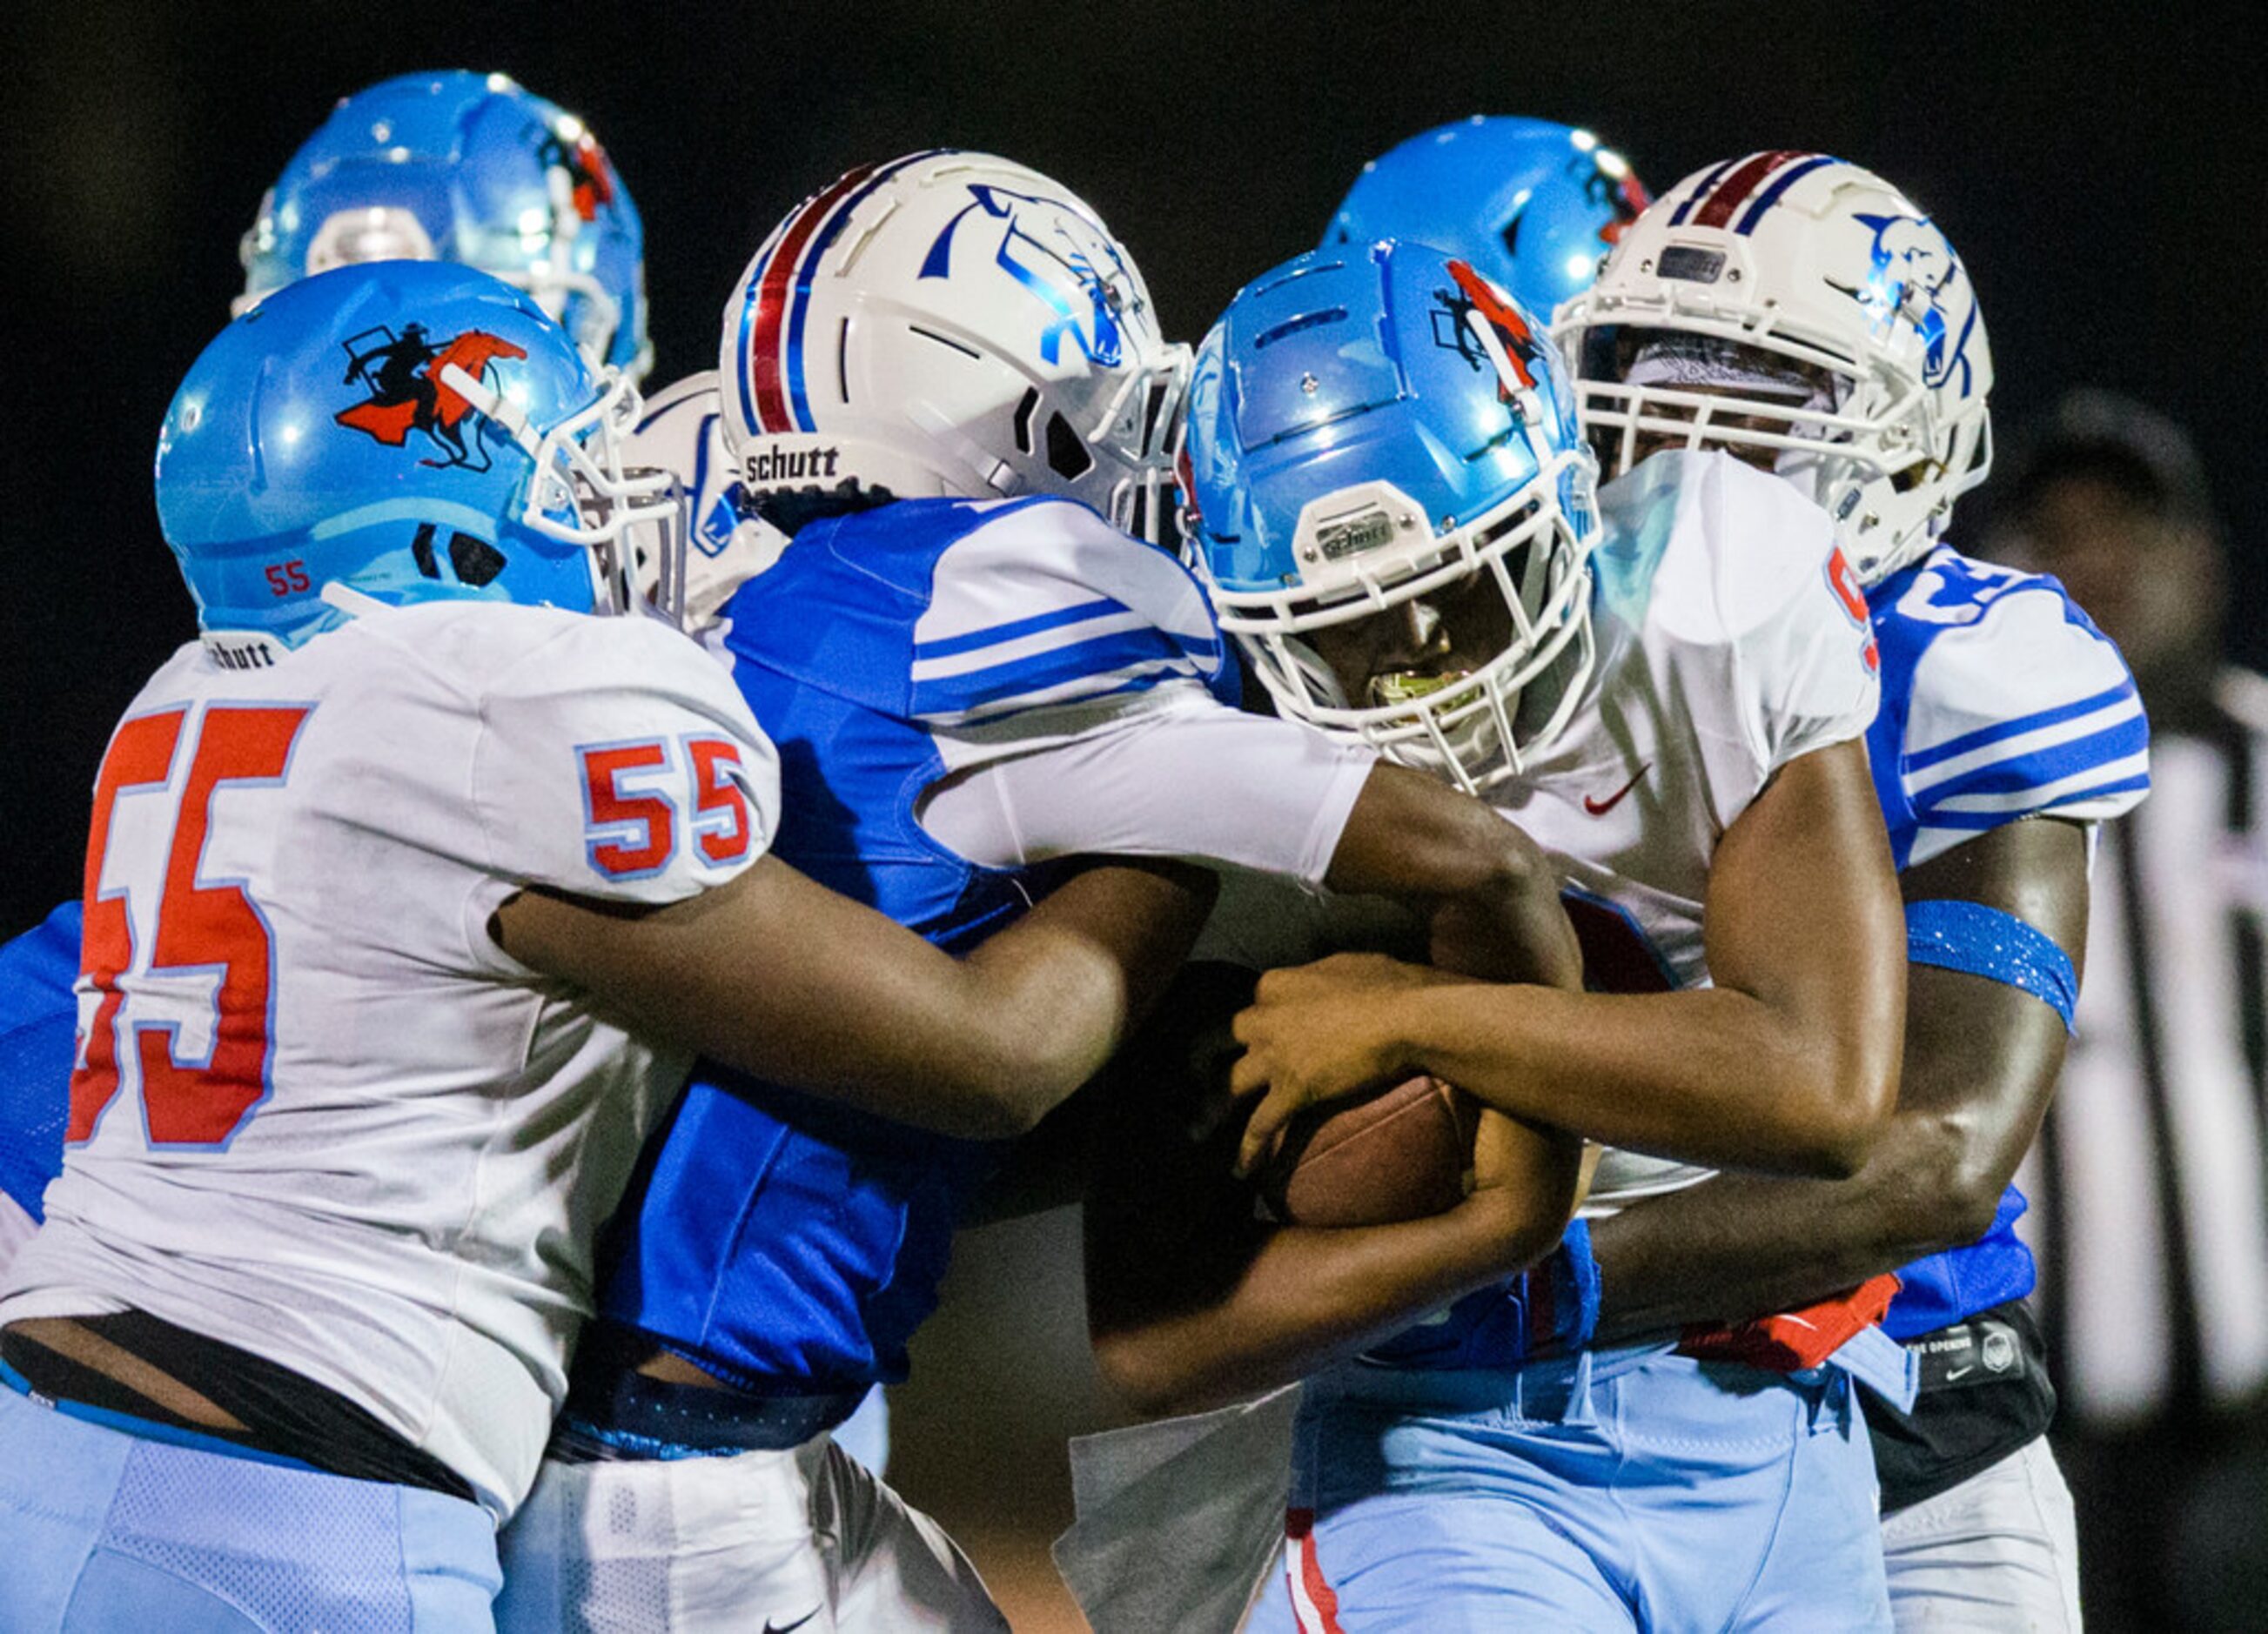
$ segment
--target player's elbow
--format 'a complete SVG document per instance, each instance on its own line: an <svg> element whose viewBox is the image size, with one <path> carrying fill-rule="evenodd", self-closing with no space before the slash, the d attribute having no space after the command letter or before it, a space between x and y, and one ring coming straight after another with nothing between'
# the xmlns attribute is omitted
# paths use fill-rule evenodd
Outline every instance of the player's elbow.
<svg viewBox="0 0 2268 1634"><path fill-rule="evenodd" d="M1898 1200L1905 1215L1899 1235L1916 1255L1936 1252L1975 1241L1991 1228L2014 1167L1977 1118L1954 1110L1901 1120L1895 1173L1883 1190Z"/></svg>
<svg viewBox="0 0 2268 1634"><path fill-rule="evenodd" d="M1894 1114L1896 1083L1895 1051L1888 1063L1856 1062L1837 1052L1804 1075L1808 1080L1784 1104L1802 1108L1794 1133L1797 1149L1793 1154L1797 1171L1821 1179L1845 1181L1857 1177L1868 1164Z"/></svg>

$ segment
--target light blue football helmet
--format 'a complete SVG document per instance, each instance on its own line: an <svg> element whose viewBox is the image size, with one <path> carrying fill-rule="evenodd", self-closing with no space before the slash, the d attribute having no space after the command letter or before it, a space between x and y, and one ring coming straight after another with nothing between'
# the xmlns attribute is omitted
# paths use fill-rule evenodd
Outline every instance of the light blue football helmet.
<svg viewBox="0 0 2268 1634"><path fill-rule="evenodd" d="M501 75L454 70L398 76L343 99L289 161L239 247L247 285L231 310L238 314L284 284L342 264L393 258L452 261L479 268L529 293L564 328L595 367L618 367L637 381L649 368L641 219L606 155L579 120Z"/></svg>
<svg viewBox="0 0 2268 1634"><path fill-rule="evenodd" d="M1602 258L1650 201L1627 160L1587 130L1530 117L1476 115L1419 134L1367 164L1334 214L1323 247L1408 238L1458 250L1482 273L1510 291L1528 311L1549 322L1558 305L1590 286Z"/></svg>
<svg viewBox="0 0 2268 1634"><path fill-rule="evenodd" d="M633 523L673 524L678 500L666 473L624 473L618 442L637 421L638 394L622 376L593 373L563 330L526 294L475 270L448 263L394 261L338 269L279 289L229 325L193 364L168 408L158 445L154 481L161 527L187 580L205 632L239 637L227 650L255 655L263 639L293 648L368 607L471 597L592 612L625 606L617 543Z"/></svg>
<svg viewBox="0 0 2268 1634"><path fill-rule="evenodd" d="M1236 637L1282 711L1326 729L1359 735L1388 755L1477 791L1506 776L1562 728L1579 701L1593 660L1587 558L1596 539L1595 466L1577 430L1573 389L1540 323L1458 256L1407 241L1308 252L1257 279L1239 293L1199 350L1191 384L1182 471L1194 563L1206 581L1223 629ZM1460 673L1373 677L1366 697L1351 700L1307 638L1315 631L1387 613L1414 620L1483 574L1501 592L1508 637L1493 658ZM1538 688L1548 706L1521 712L1521 692L1550 670L1557 689Z"/></svg>

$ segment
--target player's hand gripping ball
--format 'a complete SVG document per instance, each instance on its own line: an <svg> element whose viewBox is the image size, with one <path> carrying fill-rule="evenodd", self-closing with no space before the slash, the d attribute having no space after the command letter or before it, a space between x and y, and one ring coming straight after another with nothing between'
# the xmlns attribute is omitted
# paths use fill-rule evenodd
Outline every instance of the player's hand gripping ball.
<svg viewBox="0 0 2268 1634"><path fill-rule="evenodd" d="M1278 1219L1291 1225L1338 1226L1386 1224L1440 1213L1462 1201L1472 1164L1476 1109L1470 1099L1428 1075L1408 1076L1396 1061L1386 1014L1414 989L1459 978L1375 954L1347 954L1263 976L1254 1005L1237 1017L1234 1032L1247 1050L1233 1071L1232 1087L1241 1097L1265 1093L1254 1108L1240 1153L1240 1168L1258 1174L1263 1199Z"/></svg>

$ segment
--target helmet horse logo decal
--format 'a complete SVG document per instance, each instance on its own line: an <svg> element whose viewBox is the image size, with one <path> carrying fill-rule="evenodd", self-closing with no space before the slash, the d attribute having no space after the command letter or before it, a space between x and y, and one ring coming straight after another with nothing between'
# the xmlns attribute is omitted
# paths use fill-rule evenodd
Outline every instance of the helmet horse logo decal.
<svg viewBox="0 0 2268 1634"><path fill-rule="evenodd" d="M576 216L584 223L595 222L600 208L615 202L615 183L609 159L593 136L575 124L566 124L556 129L542 126L536 147L538 159L547 169L563 172L568 184L570 202Z"/></svg>
<svg viewBox="0 0 2268 1634"><path fill-rule="evenodd" d="M1119 316L1124 298L1121 287L1131 283L1122 256L1099 226L1087 235L1091 242L1079 245L1058 224L1047 241L1026 231L1020 217L1020 206L1048 206L1067 217L1084 219L1066 202L1013 192L987 184L969 183L972 202L949 221L925 255L918 277L949 277L953 242L962 223L972 216L1002 224L993 261L1057 314L1040 336L1040 357L1051 366L1058 361L1061 338L1067 334L1091 364L1113 368L1123 360ZM1050 265L1064 275L1087 304L1084 315L1047 270Z"/></svg>
<svg viewBox="0 0 2268 1634"><path fill-rule="evenodd" d="M484 331L468 330L445 342L431 342L423 324L404 323L399 335L384 326L364 331L342 343L349 360L344 383L363 386L368 397L335 414L335 420L391 447L404 447L412 431L423 433L441 449L444 457L420 460L425 466L486 471L490 466L485 418L475 418L469 437L464 424L474 405L442 381L445 370L453 364L475 379L483 379L497 359L525 358L525 349Z"/></svg>
<svg viewBox="0 0 2268 1634"><path fill-rule="evenodd" d="M1466 262L1452 260L1447 266L1457 288L1438 291L1440 305L1432 313L1434 344L1455 351L1476 369L1494 367L1470 327L1475 317L1486 323L1501 345L1521 391L1535 391L1538 383L1534 365L1542 360L1543 347L1521 312ZM1513 380L1499 379L1499 397L1507 403L1515 400Z"/></svg>
<svg viewBox="0 0 2268 1634"><path fill-rule="evenodd" d="M1962 266L1941 231L1927 217L1859 214L1855 218L1873 232L1870 273L1864 288L1837 286L1867 309L1877 328L1886 329L1899 314L1911 321L1925 342L1924 382L1932 388L1948 384L1959 372L1959 394L1970 394L1972 367L1964 352L1977 320L1977 307Z"/></svg>

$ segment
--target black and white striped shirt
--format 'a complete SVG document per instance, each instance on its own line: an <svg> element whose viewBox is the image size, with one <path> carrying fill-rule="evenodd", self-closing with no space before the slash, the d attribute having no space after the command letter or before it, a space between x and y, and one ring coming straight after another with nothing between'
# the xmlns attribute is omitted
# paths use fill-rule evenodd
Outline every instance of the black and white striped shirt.
<svg viewBox="0 0 2268 1634"><path fill-rule="evenodd" d="M2201 734L2153 733L2151 797L2133 813L2105 827L2094 872L2084 986L2074 1038L2053 1108L2020 1181L2036 1204L2024 1231L2041 1259L2040 1294L2068 1418L2085 1429L2114 1430L2168 1417L2191 1421L2253 1402L2268 1389L2268 971L2264 971L2264 927L2268 927L2268 678L2233 669L2218 684L2216 718Z"/></svg>

